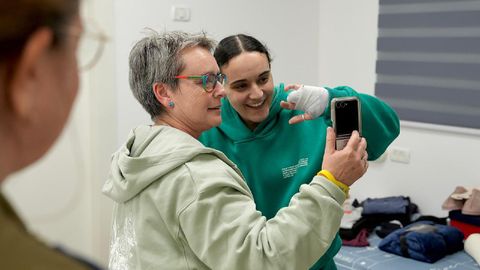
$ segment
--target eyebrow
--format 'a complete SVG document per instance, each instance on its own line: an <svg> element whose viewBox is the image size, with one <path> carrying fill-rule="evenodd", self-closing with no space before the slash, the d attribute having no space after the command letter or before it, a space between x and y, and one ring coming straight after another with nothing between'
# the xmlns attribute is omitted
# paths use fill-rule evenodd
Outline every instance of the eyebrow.
<svg viewBox="0 0 480 270"><path fill-rule="evenodd" d="M213 70L202 72L185 72L184 70L179 73L186 73L185 77L186 76L198 76L209 75L211 74L215 75L221 72L219 71L213 71Z"/></svg>
<svg viewBox="0 0 480 270"><path fill-rule="evenodd" d="M239 79L241 80L233 81L231 84L231 85L247 81L247 79ZM272 70L267 70L263 72L259 75L257 76L260 77L261 77L265 75L270 73L271 71Z"/></svg>
<svg viewBox="0 0 480 270"><path fill-rule="evenodd" d="M216 71L209 71L202 74L203 75L215 75L219 73L220 73L220 71L214 72Z"/></svg>

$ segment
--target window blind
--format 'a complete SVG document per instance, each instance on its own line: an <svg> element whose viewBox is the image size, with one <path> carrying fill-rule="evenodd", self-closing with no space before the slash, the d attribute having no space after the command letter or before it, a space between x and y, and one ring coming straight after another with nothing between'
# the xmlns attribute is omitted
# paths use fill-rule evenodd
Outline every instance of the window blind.
<svg viewBox="0 0 480 270"><path fill-rule="evenodd" d="M379 32L377 43L378 52L376 66L377 78L375 88L375 94L390 104L397 112L401 120L480 129L480 0L380 0L379 18L378 22Z"/></svg>

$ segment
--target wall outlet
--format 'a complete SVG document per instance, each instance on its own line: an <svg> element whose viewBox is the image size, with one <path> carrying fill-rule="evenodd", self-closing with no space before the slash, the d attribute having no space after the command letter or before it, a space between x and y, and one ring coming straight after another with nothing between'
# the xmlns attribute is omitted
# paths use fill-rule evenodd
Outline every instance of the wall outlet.
<svg viewBox="0 0 480 270"><path fill-rule="evenodd" d="M396 162L408 164L410 161L410 150L405 148L396 147L392 147L390 148L388 157L389 156L391 161Z"/></svg>

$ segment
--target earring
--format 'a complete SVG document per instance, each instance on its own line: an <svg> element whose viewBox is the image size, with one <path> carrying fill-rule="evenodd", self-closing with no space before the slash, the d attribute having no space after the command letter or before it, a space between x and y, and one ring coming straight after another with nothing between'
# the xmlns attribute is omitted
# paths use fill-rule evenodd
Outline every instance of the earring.
<svg viewBox="0 0 480 270"><path fill-rule="evenodd" d="M173 108L175 105L175 103L173 101L169 101L168 104L169 107Z"/></svg>

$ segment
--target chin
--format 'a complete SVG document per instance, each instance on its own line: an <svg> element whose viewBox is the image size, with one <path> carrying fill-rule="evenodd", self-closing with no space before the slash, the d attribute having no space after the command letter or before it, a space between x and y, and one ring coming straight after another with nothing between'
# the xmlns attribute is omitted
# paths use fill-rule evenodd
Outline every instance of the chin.
<svg viewBox="0 0 480 270"><path fill-rule="evenodd" d="M210 122L209 120L210 128L211 128L219 126L221 123L221 118L220 116L216 118L211 120Z"/></svg>
<svg viewBox="0 0 480 270"><path fill-rule="evenodd" d="M269 114L269 110L266 110L259 112L251 116L254 116L251 118L253 122L261 123L262 122L267 118Z"/></svg>

